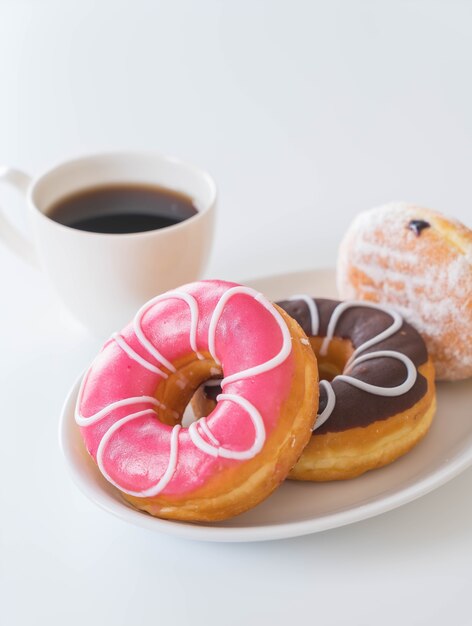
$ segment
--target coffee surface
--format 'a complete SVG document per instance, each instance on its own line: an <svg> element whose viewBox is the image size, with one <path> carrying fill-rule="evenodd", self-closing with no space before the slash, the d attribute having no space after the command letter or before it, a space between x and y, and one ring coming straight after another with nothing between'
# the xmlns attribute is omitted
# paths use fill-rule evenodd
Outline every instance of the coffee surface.
<svg viewBox="0 0 472 626"><path fill-rule="evenodd" d="M191 198L183 193L157 186L137 184L115 184L84 189L62 198L49 208L47 215L55 221L71 228L90 232L116 234L134 233L160 229L177 224L193 216L198 212Z"/></svg>

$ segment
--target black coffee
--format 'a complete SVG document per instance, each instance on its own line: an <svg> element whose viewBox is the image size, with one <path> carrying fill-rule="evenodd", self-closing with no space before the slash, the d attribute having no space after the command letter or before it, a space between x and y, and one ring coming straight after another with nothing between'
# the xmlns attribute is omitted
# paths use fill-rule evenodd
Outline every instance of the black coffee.
<svg viewBox="0 0 472 626"><path fill-rule="evenodd" d="M62 198L49 208L47 215L53 220L71 228L92 232L117 234L134 233L164 228L181 222L195 215L197 211L191 198L185 194L162 187L138 184L114 184L85 189Z"/></svg>

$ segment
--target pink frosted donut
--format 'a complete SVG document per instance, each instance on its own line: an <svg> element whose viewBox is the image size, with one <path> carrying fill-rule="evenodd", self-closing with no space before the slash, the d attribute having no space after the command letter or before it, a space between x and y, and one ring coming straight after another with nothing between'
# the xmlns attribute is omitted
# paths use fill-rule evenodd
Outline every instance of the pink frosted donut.
<svg viewBox="0 0 472 626"><path fill-rule="evenodd" d="M210 520L223 519L247 509L266 497L285 477L298 458L309 439L316 414L318 395L316 362L303 332L291 318L252 289L221 281L201 281L158 296L140 308L132 323L108 340L84 376L77 401L76 416L86 447L106 479L120 490L124 498L138 508L161 517L192 520ZM184 408L201 383L214 376L223 377L222 392L213 413L185 428L181 424Z"/></svg>

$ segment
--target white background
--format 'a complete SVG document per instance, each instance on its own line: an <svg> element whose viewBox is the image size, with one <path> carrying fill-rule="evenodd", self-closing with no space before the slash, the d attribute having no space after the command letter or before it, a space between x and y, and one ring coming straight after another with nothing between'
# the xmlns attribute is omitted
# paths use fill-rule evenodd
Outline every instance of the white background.
<svg viewBox="0 0 472 626"><path fill-rule="evenodd" d="M353 214L389 200L411 200L454 215L472 227L471 195L472 135L472 4L464 1L239 2L49 1L0 0L0 163L18 165L33 174L66 157L109 148L144 148L177 155L209 169L220 188L220 208L214 251L206 276L242 280L253 276L335 264L338 243ZM36 624L271 624L319 623L324 624L470 624L472 533L472 471L419 501L367 522L309 537L263 544L224 545L183 542L126 525L94 508L71 484L58 450L56 432L61 403L73 379L95 353L98 344L61 312L44 278L1 248L0 379L0 619L10 626ZM2 188L1 199L14 221L23 225L20 200Z"/></svg>

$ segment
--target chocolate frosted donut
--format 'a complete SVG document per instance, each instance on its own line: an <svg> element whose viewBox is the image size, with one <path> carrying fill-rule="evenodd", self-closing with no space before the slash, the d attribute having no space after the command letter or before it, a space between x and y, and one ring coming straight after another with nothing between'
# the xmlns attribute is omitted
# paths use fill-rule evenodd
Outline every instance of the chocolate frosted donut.
<svg viewBox="0 0 472 626"><path fill-rule="evenodd" d="M278 304L299 323L308 336L326 338L316 350L321 361L329 355L329 337L350 341L356 353L349 367L349 376L357 381L347 381L345 376L339 374L329 383L324 380L320 390L319 416L317 423L319 432L338 432L360 426L367 426L376 421L386 419L415 405L427 392L427 380L416 370L429 359L424 342L417 332L397 314L368 303L343 303L326 299L310 299L315 308L309 306L308 299L298 297ZM386 352L396 352L395 355L381 356L362 361L361 356ZM359 381L378 388L373 390L356 387ZM413 364L408 371L402 356ZM318 327L313 328L313 316ZM330 403L331 396L336 399Z"/></svg>
<svg viewBox="0 0 472 626"><path fill-rule="evenodd" d="M318 481L350 478L391 462L409 450L425 435L430 425L435 409L434 369L421 336L394 310L366 302L343 302L300 295L277 303L303 327L318 360L320 375L320 402L313 436L290 476L297 479ZM210 409L212 388L202 390L198 410Z"/></svg>

